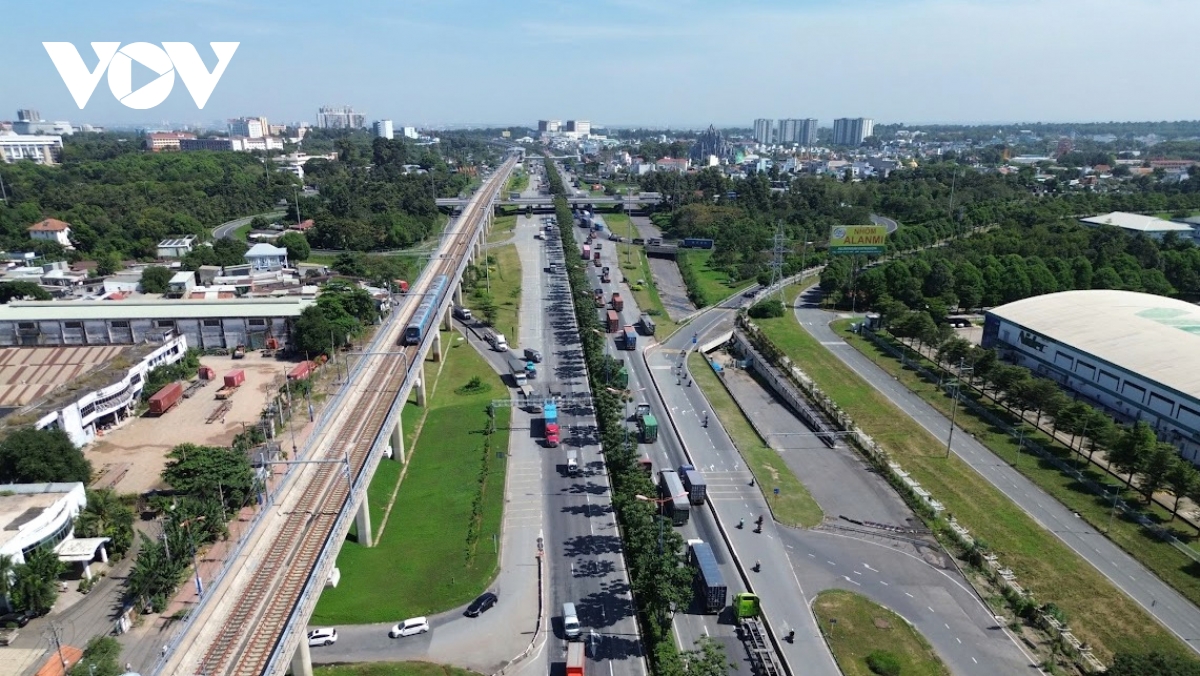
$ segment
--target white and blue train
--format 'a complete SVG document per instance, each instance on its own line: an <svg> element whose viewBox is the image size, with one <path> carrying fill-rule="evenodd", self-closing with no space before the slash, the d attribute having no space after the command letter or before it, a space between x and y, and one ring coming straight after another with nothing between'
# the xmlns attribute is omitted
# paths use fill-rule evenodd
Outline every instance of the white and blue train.
<svg viewBox="0 0 1200 676"><path fill-rule="evenodd" d="M402 339L402 345L417 345L421 343L429 327L433 325L437 319L436 311L439 306L448 285L449 278L445 275L438 275L432 281L420 304L417 308L405 330Z"/></svg>

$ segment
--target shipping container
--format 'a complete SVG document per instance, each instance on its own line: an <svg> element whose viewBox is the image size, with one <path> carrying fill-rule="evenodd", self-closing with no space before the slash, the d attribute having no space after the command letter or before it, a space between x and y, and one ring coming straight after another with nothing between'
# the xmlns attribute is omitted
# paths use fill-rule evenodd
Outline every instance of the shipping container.
<svg viewBox="0 0 1200 676"><path fill-rule="evenodd" d="M620 330L620 317L616 311L612 310L608 310L606 315L607 331L610 333L614 333Z"/></svg>
<svg viewBox="0 0 1200 676"><path fill-rule="evenodd" d="M636 350L637 336L633 326L628 325L624 327L623 334L623 349L628 350Z"/></svg>
<svg viewBox="0 0 1200 676"><path fill-rule="evenodd" d="M679 468L679 474L685 489L688 491L690 502L695 505L702 505L705 499L707 488L706 479L700 471L689 465L684 465Z"/></svg>
<svg viewBox="0 0 1200 676"><path fill-rule="evenodd" d="M656 419L651 413L638 417L638 426L642 439L642 443L654 443L658 437L658 424Z"/></svg>
<svg viewBox="0 0 1200 676"><path fill-rule="evenodd" d="M307 360L297 365L290 370L287 375L287 379L293 381L306 379L316 367L315 362Z"/></svg>
<svg viewBox="0 0 1200 676"><path fill-rule="evenodd" d="M150 412L156 415L162 415L176 405L182 397L184 389L182 383L175 382L167 385L162 388L149 399L149 408Z"/></svg>
<svg viewBox="0 0 1200 676"><path fill-rule="evenodd" d="M573 642L568 645L566 663L565 676L585 676L585 644L581 642Z"/></svg>
<svg viewBox="0 0 1200 676"><path fill-rule="evenodd" d="M591 249L590 245L584 244L582 250L582 259L586 261L591 259Z"/></svg>
<svg viewBox="0 0 1200 676"><path fill-rule="evenodd" d="M719 613L724 609L727 599L727 588L714 553L710 545L704 541L691 544L689 562L694 569L694 587L699 596L703 611L709 613Z"/></svg>
<svg viewBox="0 0 1200 676"><path fill-rule="evenodd" d="M593 258L594 267L601 267L601 255L598 251L594 253Z"/></svg>
<svg viewBox="0 0 1200 676"><path fill-rule="evenodd" d="M214 380L216 377L215 369L209 366L205 366L201 365L198 370L198 377L203 380Z"/></svg>
<svg viewBox="0 0 1200 676"><path fill-rule="evenodd" d="M241 386L245 380L245 372L241 369L236 369L225 374L224 379L223 378L225 387L235 388Z"/></svg>
<svg viewBox="0 0 1200 676"><path fill-rule="evenodd" d="M659 491L659 497L662 501L660 508L663 515L670 518L674 526L683 526L688 522L690 514L690 505L687 499L681 483L675 471L668 469L660 472Z"/></svg>
<svg viewBox="0 0 1200 676"><path fill-rule="evenodd" d="M557 424L558 420L557 411L557 404L553 401L546 401L544 405L543 413L546 425L553 424Z"/></svg>
<svg viewBox="0 0 1200 676"><path fill-rule="evenodd" d="M613 309L618 312L622 312L624 307L623 299L619 292L613 292L611 299L611 304Z"/></svg>

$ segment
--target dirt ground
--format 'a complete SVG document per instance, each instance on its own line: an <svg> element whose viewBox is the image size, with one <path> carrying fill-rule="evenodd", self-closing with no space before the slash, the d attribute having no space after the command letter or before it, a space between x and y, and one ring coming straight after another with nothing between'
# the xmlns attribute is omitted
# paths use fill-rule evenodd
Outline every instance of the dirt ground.
<svg viewBox="0 0 1200 676"><path fill-rule="evenodd" d="M105 475L121 477L112 485L118 493L142 493L162 486L160 475L165 465L165 454L176 445L189 442L199 445L230 445L234 436L243 430L243 426L256 424L273 388L281 385L284 376L295 364L262 357L259 352L250 352L245 359L234 360L230 357L204 356L200 362L215 369L218 378L189 398L181 399L177 405L161 417L144 416L127 420L85 449L85 455L101 475L99 482L105 482ZM215 398L216 392L222 387L221 380L226 373L238 368L246 370L245 382L231 397L232 406L224 416L209 424L206 419L223 403Z"/></svg>

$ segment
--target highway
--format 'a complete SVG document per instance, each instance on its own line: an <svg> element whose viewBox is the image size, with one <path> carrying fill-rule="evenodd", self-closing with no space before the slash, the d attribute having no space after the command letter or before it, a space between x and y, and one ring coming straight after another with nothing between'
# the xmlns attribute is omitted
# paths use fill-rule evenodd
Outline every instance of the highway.
<svg viewBox="0 0 1200 676"><path fill-rule="evenodd" d="M219 239L228 239L233 237L235 231L239 228L247 224L257 216L261 216L267 219L277 219L284 215L286 212L282 210L275 211L239 218L224 223L212 229L212 237L214 240Z"/></svg>
<svg viewBox="0 0 1200 676"><path fill-rule="evenodd" d="M299 644L301 656L308 652L300 635L325 579L316 569L319 563L329 566L348 529L354 507L379 460L380 438L386 440L391 429L382 429L398 400L411 388L425 345L368 354L352 376L344 402L317 434L304 459L321 459L323 464L298 465L246 543L246 548L221 578L206 591L205 598L164 652L168 653L154 673L180 674L282 674L292 661L291 648ZM493 196L501 189L516 160L512 158L477 193L474 200L448 229L433 268L421 276L402 305L382 328L373 345L394 346L410 315L437 274L448 274L453 280L481 230ZM338 465L349 463L349 478Z"/></svg>
<svg viewBox="0 0 1200 676"><path fill-rule="evenodd" d="M952 450L962 459L1038 523L1072 549L1195 651L1200 652L1200 610L1100 533L959 428L954 435ZM947 438L950 427L949 420L885 371L845 342L828 326L835 316L817 308L819 290L813 289L806 293L794 313L801 325L846 364L885 396L901 411L912 418L939 440Z"/></svg>

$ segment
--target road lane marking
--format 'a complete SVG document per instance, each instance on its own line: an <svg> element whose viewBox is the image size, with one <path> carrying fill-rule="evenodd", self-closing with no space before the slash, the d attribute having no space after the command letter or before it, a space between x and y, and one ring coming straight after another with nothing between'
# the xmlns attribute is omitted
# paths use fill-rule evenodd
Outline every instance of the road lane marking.
<svg viewBox="0 0 1200 676"><path fill-rule="evenodd" d="M961 646L962 642L961 639L957 637L956 636L956 640Z"/></svg>
<svg viewBox="0 0 1200 676"><path fill-rule="evenodd" d="M867 570L871 570L873 572L879 572L879 571L873 568L868 564L864 563L864 566Z"/></svg>
<svg viewBox="0 0 1200 676"><path fill-rule="evenodd" d="M978 664L978 662L975 657L970 658L972 659L973 663Z"/></svg>
<svg viewBox="0 0 1200 676"><path fill-rule="evenodd" d="M843 576L844 579L849 582L857 586L861 586L862 585L858 582L852 579L848 576Z"/></svg>
<svg viewBox="0 0 1200 676"><path fill-rule="evenodd" d="M935 613L935 612L932 608L932 607L927 606L927 610L928 609L930 613Z"/></svg>
<svg viewBox="0 0 1200 676"><path fill-rule="evenodd" d="M889 586L889 585L886 581L880 580L880 583L885 586Z"/></svg>
<svg viewBox="0 0 1200 676"><path fill-rule="evenodd" d="M827 560L827 563L830 565L836 565L835 562Z"/></svg>
<svg viewBox="0 0 1200 676"><path fill-rule="evenodd" d="M905 592L906 593L904 594L910 598L915 598L911 593Z"/></svg>

